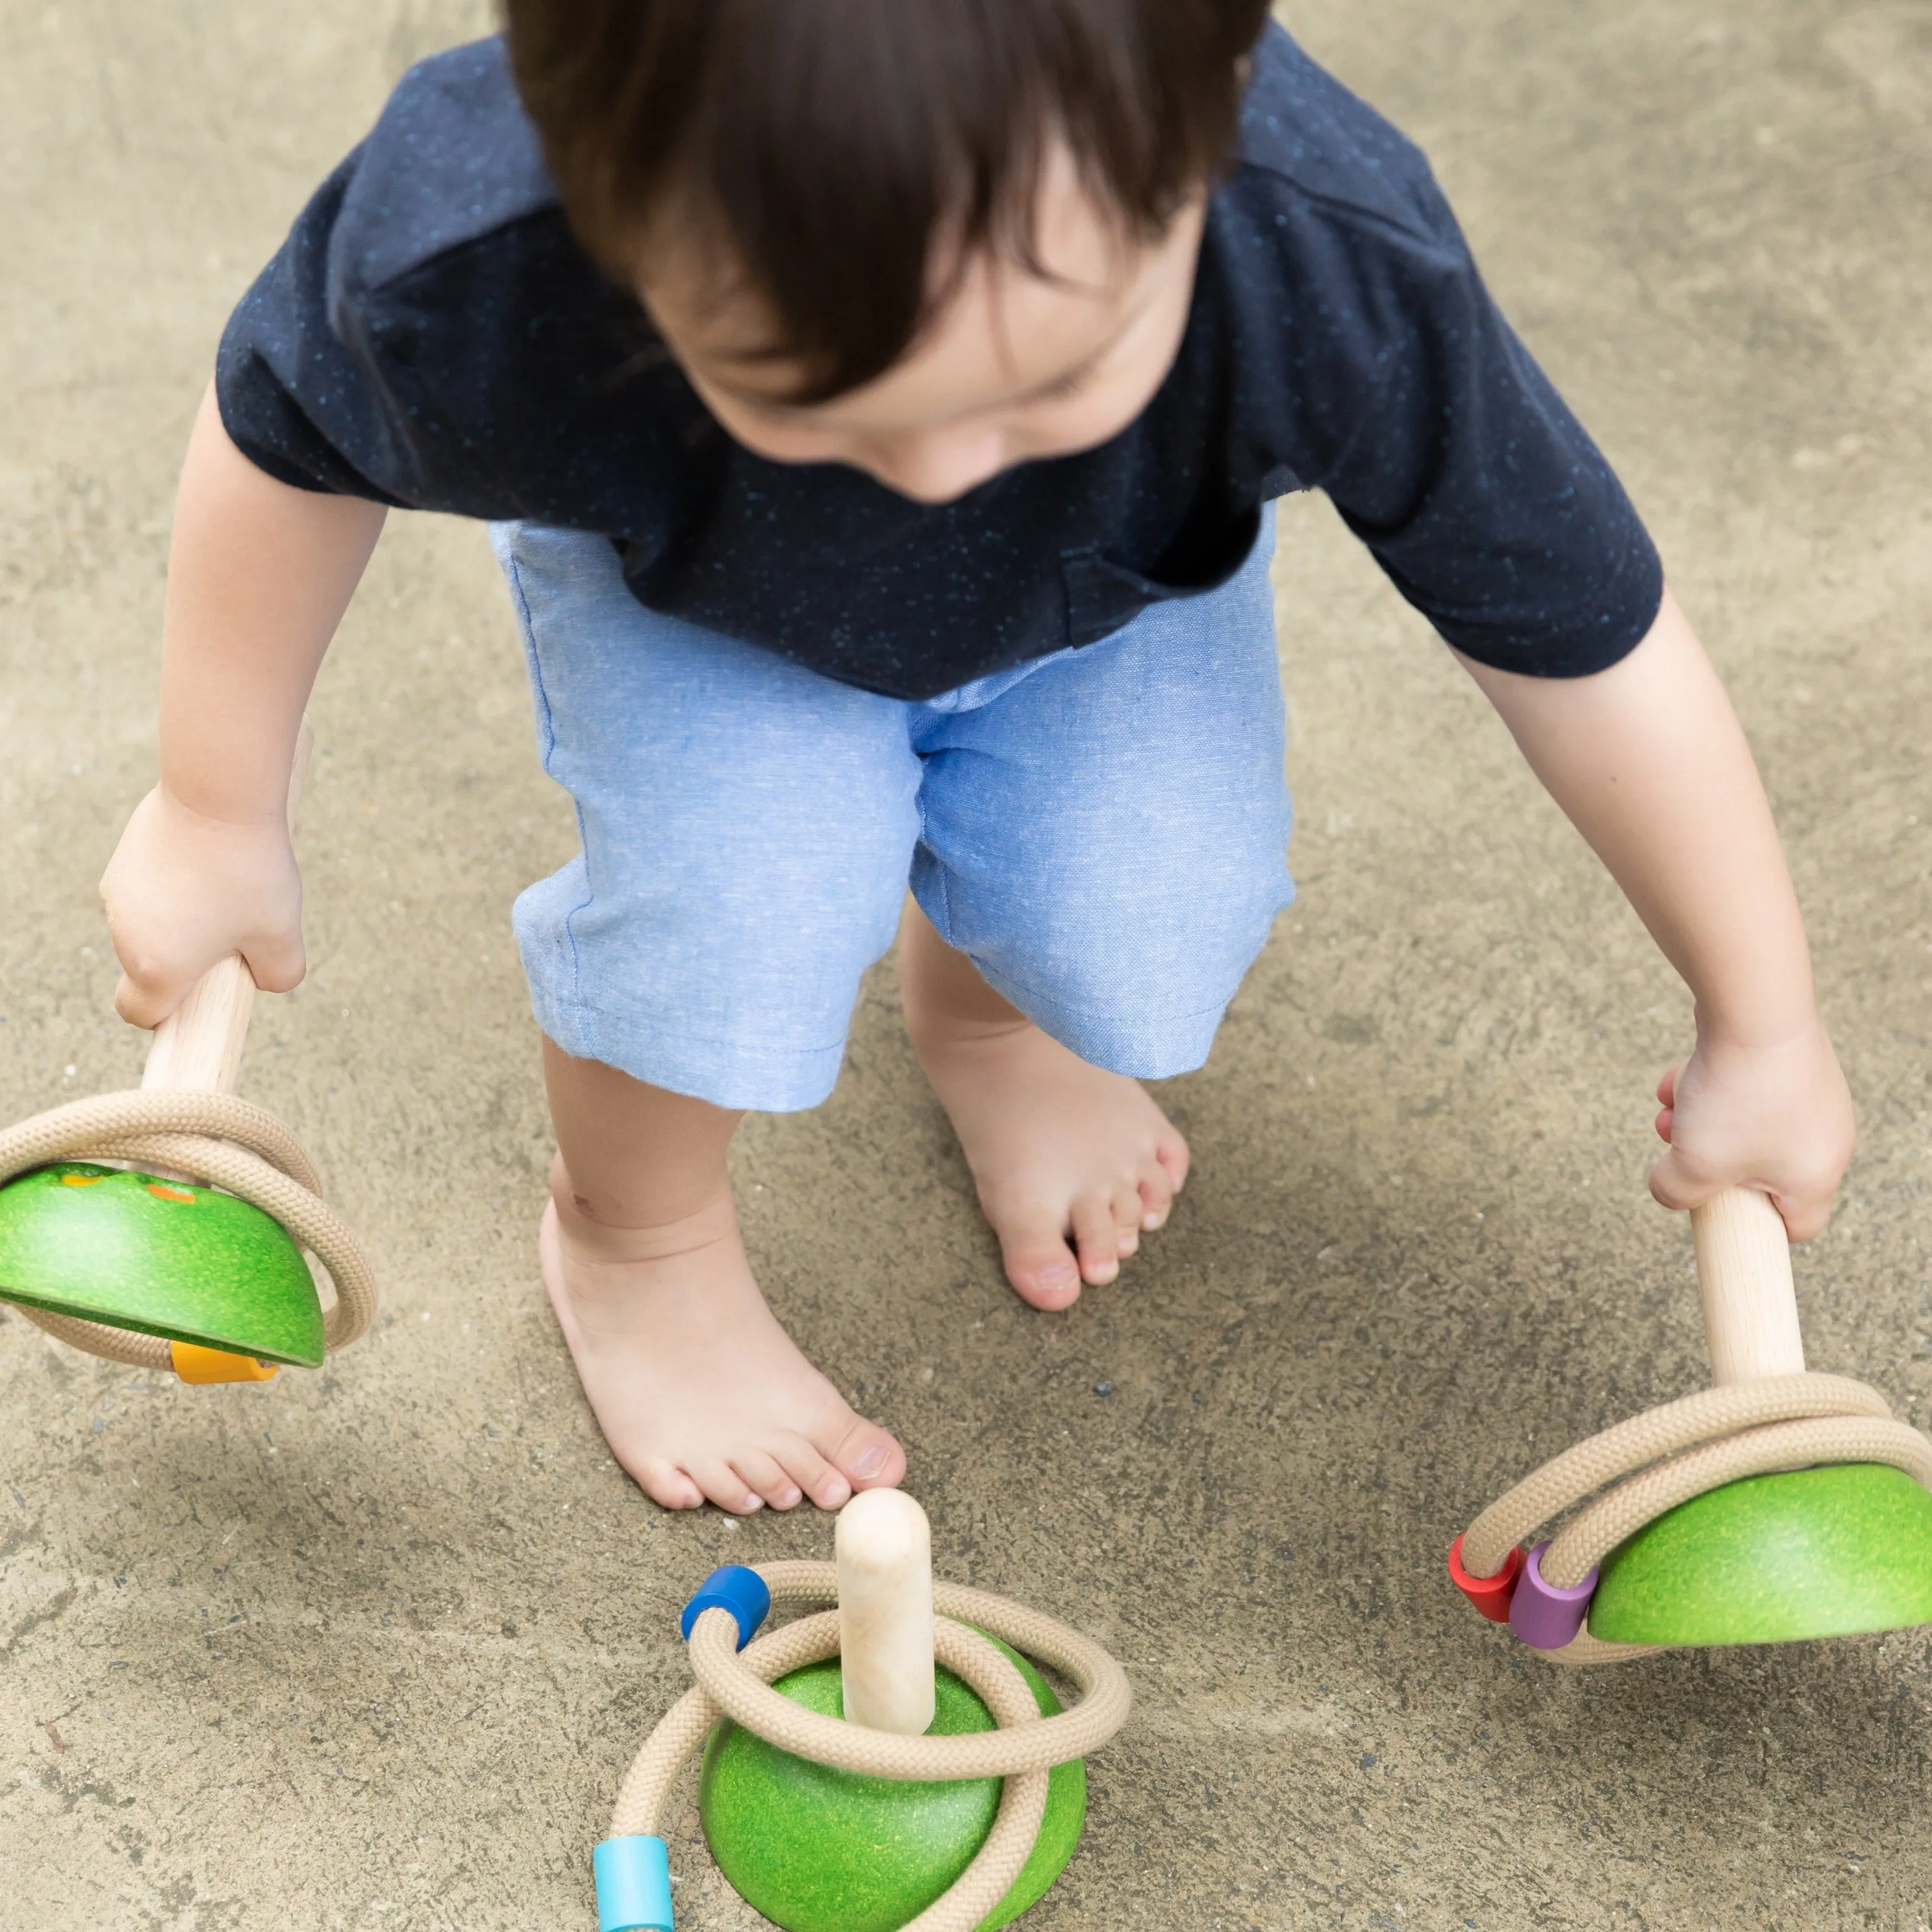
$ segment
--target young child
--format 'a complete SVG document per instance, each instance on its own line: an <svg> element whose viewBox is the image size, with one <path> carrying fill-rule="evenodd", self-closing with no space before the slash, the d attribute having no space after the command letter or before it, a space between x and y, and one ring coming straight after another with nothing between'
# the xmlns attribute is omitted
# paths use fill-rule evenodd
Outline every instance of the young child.
<svg viewBox="0 0 1932 1932"><path fill-rule="evenodd" d="M1458 654L1695 994L1696 1051L1662 1083L1657 1197L1681 1208L1738 1182L1769 1191L1798 1239L1821 1227L1852 1142L1849 1096L1815 1010L1804 935L1741 730L1615 477L1496 310L1420 154L1268 22L1264 0L508 0L507 37L432 58L405 78L370 136L324 184L231 321L187 460L173 539L162 679L160 784L136 808L104 882L130 1020L152 1024L218 956L238 948L266 988L301 979L300 887L280 809L298 718L389 505L490 518L529 653L544 762L578 803L583 854L517 904L560 1152L540 1244L542 1274L590 1400L619 1460L665 1507L826 1507L902 1474L900 1445L852 1411L775 1322L736 1234L724 1156L744 1111L809 1108L831 1089L860 974L898 934L907 1021L1024 1300L1063 1309L1166 1221L1190 1150L1138 1082L1201 1065L1226 1004L1288 896L1282 723L1268 574L1273 498L1319 488Z"/></svg>

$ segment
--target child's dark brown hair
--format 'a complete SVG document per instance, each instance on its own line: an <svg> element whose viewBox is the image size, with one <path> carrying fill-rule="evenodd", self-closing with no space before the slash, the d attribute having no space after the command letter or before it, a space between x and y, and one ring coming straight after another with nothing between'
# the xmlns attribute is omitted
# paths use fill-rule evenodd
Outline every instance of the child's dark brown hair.
<svg viewBox="0 0 1932 1932"><path fill-rule="evenodd" d="M640 242L664 213L713 244L768 308L776 332L770 352L796 361L806 375L795 401L823 401L870 381L899 360L950 290L930 284L935 234L945 233L951 265L988 246L1031 264L1033 214L1042 163L1064 140L1090 195L1136 240L1158 237L1185 197L1226 166L1233 146L1244 59L1267 18L1267 0L505 0L510 50L518 83L570 219L598 259L628 278L638 272Z"/></svg>

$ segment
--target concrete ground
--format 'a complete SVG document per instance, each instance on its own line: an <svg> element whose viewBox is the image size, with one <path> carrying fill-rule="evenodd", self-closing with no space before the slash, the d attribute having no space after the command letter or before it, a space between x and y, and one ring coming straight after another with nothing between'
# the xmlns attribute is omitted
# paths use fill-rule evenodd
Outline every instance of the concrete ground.
<svg viewBox="0 0 1932 1932"><path fill-rule="evenodd" d="M1288 512L1280 578L1303 893L1232 1012L1210 1066L1164 1093L1200 1158L1183 1210L1124 1282L1051 1318L1016 1304L896 1021L890 964L873 976L837 1096L817 1114L754 1123L738 1154L752 1248L783 1318L860 1404L902 1433L945 1572L1018 1592L1094 1630L1129 1661L1141 1702L1131 1728L1097 1760L1084 1845L1031 1923L1048 1928L1915 1928L1932 1921L1932 1648L1922 1634L1559 1675L1473 1618L1443 1579L1444 1547L1483 1502L1542 1454L1703 1378L1686 1231L1646 1198L1651 1084L1689 1039L1687 1000L1453 665L1316 501ZM0 1320L0 1921L21 1932L359 1932L589 1927L588 1861L623 1765L683 1679L674 1611L715 1561L825 1552L825 1520L664 1516L604 1454L533 1279L531 1239L548 1152L532 1028L506 932L512 896L568 851L569 814L536 770L512 631L477 530L402 518L386 542L315 701L321 747L304 824L313 973L260 1016L244 1085L305 1136L382 1264L383 1326L321 1375L196 1391L92 1363ZM1921 1423L1932 1408L1928 1253L1932 688L1931 5L1924 0L1297 0L1288 15L1312 49L1430 147L1506 305L1623 470L1738 698L1787 833L1864 1135L1838 1220L1800 1265L1812 1360L1876 1382ZM172 474L223 317L320 172L358 136L406 62L481 25L467 0L0 2L0 1117L134 1080L140 1041L118 1022L94 880L152 766L156 642ZM675 1833L686 1925L752 1925L691 1845Z"/></svg>

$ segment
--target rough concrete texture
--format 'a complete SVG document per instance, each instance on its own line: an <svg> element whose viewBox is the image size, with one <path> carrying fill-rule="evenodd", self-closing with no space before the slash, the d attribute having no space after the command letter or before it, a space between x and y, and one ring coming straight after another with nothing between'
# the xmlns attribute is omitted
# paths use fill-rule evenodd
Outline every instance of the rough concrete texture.
<svg viewBox="0 0 1932 1932"><path fill-rule="evenodd" d="M1232 1012L1210 1066L1165 1093L1200 1156L1182 1211L1123 1283L1050 1318L1016 1304L896 1018L890 966L874 975L837 1096L815 1115L754 1123L737 1154L752 1251L784 1318L859 1402L903 1433L945 1572L1017 1592L1094 1628L1131 1664L1139 1712L1094 1771L1087 1840L1032 1924L1072 1928L1917 1928L1932 1920L1932 1647L1922 1634L1559 1675L1471 1616L1443 1579L1444 1547L1476 1508L1534 1459L1703 1378L1686 1232L1645 1196L1651 1084L1689 1038L1687 1000L1454 666L1317 502L1288 514L1280 583L1303 893ZM303 829L314 970L298 994L263 1004L244 1084L306 1137L382 1265L383 1326L325 1372L250 1389L184 1390L62 1352L15 1316L0 1321L0 1918L22 1932L588 1928L588 1855L630 1753L683 1681L673 1612L714 1561L825 1552L825 1521L660 1514L604 1454L533 1279L531 1237L548 1151L532 1029L506 934L512 895L568 850L569 814L536 770L513 635L480 532L403 518L386 540L316 697L320 750ZM1812 921L1825 1000L1862 1106L1864 1144L1834 1225L1800 1264L1812 1360L1876 1382L1922 1423L1932 1408L1928 1254L1932 532L1926 489L1932 382L1932 7L1922 0L1297 0L1290 16L1313 49L1430 147L1507 306L1628 476L1759 746ZM152 766L156 639L172 473L222 318L315 180L362 130L406 62L482 24L460 0L0 2L0 1114L133 1082L140 1042L118 1023L94 880ZM686 1925L751 1925L688 1842L674 1833Z"/></svg>

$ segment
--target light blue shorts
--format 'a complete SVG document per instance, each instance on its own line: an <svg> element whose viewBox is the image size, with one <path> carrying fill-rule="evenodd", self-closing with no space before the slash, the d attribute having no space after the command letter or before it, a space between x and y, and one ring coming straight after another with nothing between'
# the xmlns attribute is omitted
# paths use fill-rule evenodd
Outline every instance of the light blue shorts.
<svg viewBox="0 0 1932 1932"><path fill-rule="evenodd" d="M614 548L601 538L522 523L492 530L526 643L544 767L575 800L583 854L518 898L514 921L538 1024L565 1051L723 1106L782 1112L816 1106L833 1088L862 974L890 946L908 884L940 934L1040 1026L1090 1063L1138 1077L1166 1077L1203 1064L1227 1003L1290 897L1283 717L1268 568L1273 524L1266 521L1252 556L1222 586L1153 605L1120 632L916 704L864 692L638 604L625 586Z"/></svg>

